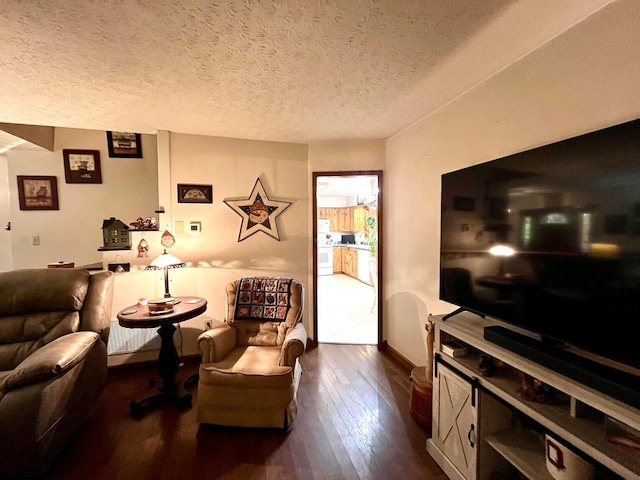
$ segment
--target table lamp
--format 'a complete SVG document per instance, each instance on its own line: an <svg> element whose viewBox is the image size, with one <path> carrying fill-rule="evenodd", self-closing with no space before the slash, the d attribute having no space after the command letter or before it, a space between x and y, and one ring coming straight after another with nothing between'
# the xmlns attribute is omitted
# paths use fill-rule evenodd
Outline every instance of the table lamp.
<svg viewBox="0 0 640 480"><path fill-rule="evenodd" d="M513 248L507 245L502 245L498 244L500 245L495 245L489 249L489 253L500 258L499 269L498 277L499 276L501 277L505 275L504 269L504 265L506 258L513 256L516 252Z"/></svg>
<svg viewBox="0 0 640 480"><path fill-rule="evenodd" d="M147 270L164 270L165 291L164 298L171 298L171 295L169 291L169 280L168 271L169 269L186 267L187 265L177 258L169 253L168 254L165 248L163 253L151 262L151 264L144 269Z"/></svg>

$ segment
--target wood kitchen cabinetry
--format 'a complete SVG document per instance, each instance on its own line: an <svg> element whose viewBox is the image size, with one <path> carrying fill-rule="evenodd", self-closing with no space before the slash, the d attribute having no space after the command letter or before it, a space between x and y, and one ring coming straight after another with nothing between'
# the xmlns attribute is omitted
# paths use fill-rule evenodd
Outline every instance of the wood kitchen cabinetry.
<svg viewBox="0 0 640 480"><path fill-rule="evenodd" d="M353 208L353 215L352 213L353 221L353 231L365 231L367 226L366 222L366 218L370 215L368 206L358 206Z"/></svg>
<svg viewBox="0 0 640 480"><path fill-rule="evenodd" d="M330 208L326 207L324 208L318 208L318 219L328 219L330 223L330 232L340 232L340 216L339 214L340 208Z"/></svg>
<svg viewBox="0 0 640 480"><path fill-rule="evenodd" d="M357 249L349 247L342 247L342 273L350 276L354 278L358 278L358 256Z"/></svg>
<svg viewBox="0 0 640 480"><path fill-rule="evenodd" d="M330 219L331 211L333 209L329 208L318 208L318 219Z"/></svg>
<svg viewBox="0 0 640 480"><path fill-rule="evenodd" d="M333 252L333 259L334 265L333 270L334 274L338 273L342 273L357 279L371 286L371 279L369 273L369 259L370 255L369 251L350 247L334 247Z"/></svg>
<svg viewBox="0 0 640 480"><path fill-rule="evenodd" d="M333 272L334 274L343 272L342 271L342 252L343 248L341 247L334 247L333 250Z"/></svg>
<svg viewBox="0 0 640 480"><path fill-rule="evenodd" d="M340 208L338 213L339 217L339 231L343 231L348 232L354 231L353 228L353 217L350 206L345 208Z"/></svg>
<svg viewBox="0 0 640 480"><path fill-rule="evenodd" d="M336 208L318 208L318 218L326 219L330 219L330 232L357 232L366 230L366 218L371 215L375 216L375 210L371 210L368 205L357 205L359 206Z"/></svg>

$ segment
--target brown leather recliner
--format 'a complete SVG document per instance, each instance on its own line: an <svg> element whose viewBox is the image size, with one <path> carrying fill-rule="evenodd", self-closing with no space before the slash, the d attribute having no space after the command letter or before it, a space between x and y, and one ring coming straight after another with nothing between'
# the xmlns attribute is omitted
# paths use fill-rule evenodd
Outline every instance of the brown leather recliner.
<svg viewBox="0 0 640 480"><path fill-rule="evenodd" d="M227 308L225 323L200 335L198 345L202 355L199 376L197 403L197 422L228 426L275 428L289 429L297 413L297 394L301 373L299 358L304 352L307 339L306 331L302 322L304 303L304 289L302 284L295 279L276 277L249 277L229 283L226 288Z"/></svg>
<svg viewBox="0 0 640 480"><path fill-rule="evenodd" d="M87 419L106 384L107 374L107 344L113 295L113 272L102 272L93 274L81 269L26 269L0 273L0 477L25 478L40 476L50 468L53 462Z"/></svg>

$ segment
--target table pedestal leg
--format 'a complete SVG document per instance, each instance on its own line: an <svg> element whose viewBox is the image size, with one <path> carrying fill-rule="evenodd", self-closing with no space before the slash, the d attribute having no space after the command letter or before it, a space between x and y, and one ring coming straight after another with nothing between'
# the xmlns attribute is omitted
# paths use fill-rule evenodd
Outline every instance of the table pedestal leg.
<svg viewBox="0 0 640 480"><path fill-rule="evenodd" d="M140 413L144 405L165 400L171 400L176 401L183 406L187 406L191 404L192 400L192 396L176 379L176 374L179 368L179 357L173 341L173 337L176 327L172 324L160 326L158 333L161 339L161 346L158 361L158 372L162 380L162 382L158 389L159 393L154 394L139 401L132 401L130 404L131 413Z"/></svg>

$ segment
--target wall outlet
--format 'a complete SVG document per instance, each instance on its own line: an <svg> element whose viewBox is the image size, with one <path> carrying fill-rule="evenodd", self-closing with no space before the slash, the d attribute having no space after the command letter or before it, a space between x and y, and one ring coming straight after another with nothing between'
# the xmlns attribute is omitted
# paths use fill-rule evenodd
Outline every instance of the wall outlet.
<svg viewBox="0 0 640 480"><path fill-rule="evenodd" d="M204 322L204 330L206 331L212 329L212 320L210 319L205 319Z"/></svg>
<svg viewBox="0 0 640 480"><path fill-rule="evenodd" d="M39 235L33 235L32 240L32 244L33 246L37 246L40 245L40 239Z"/></svg>

